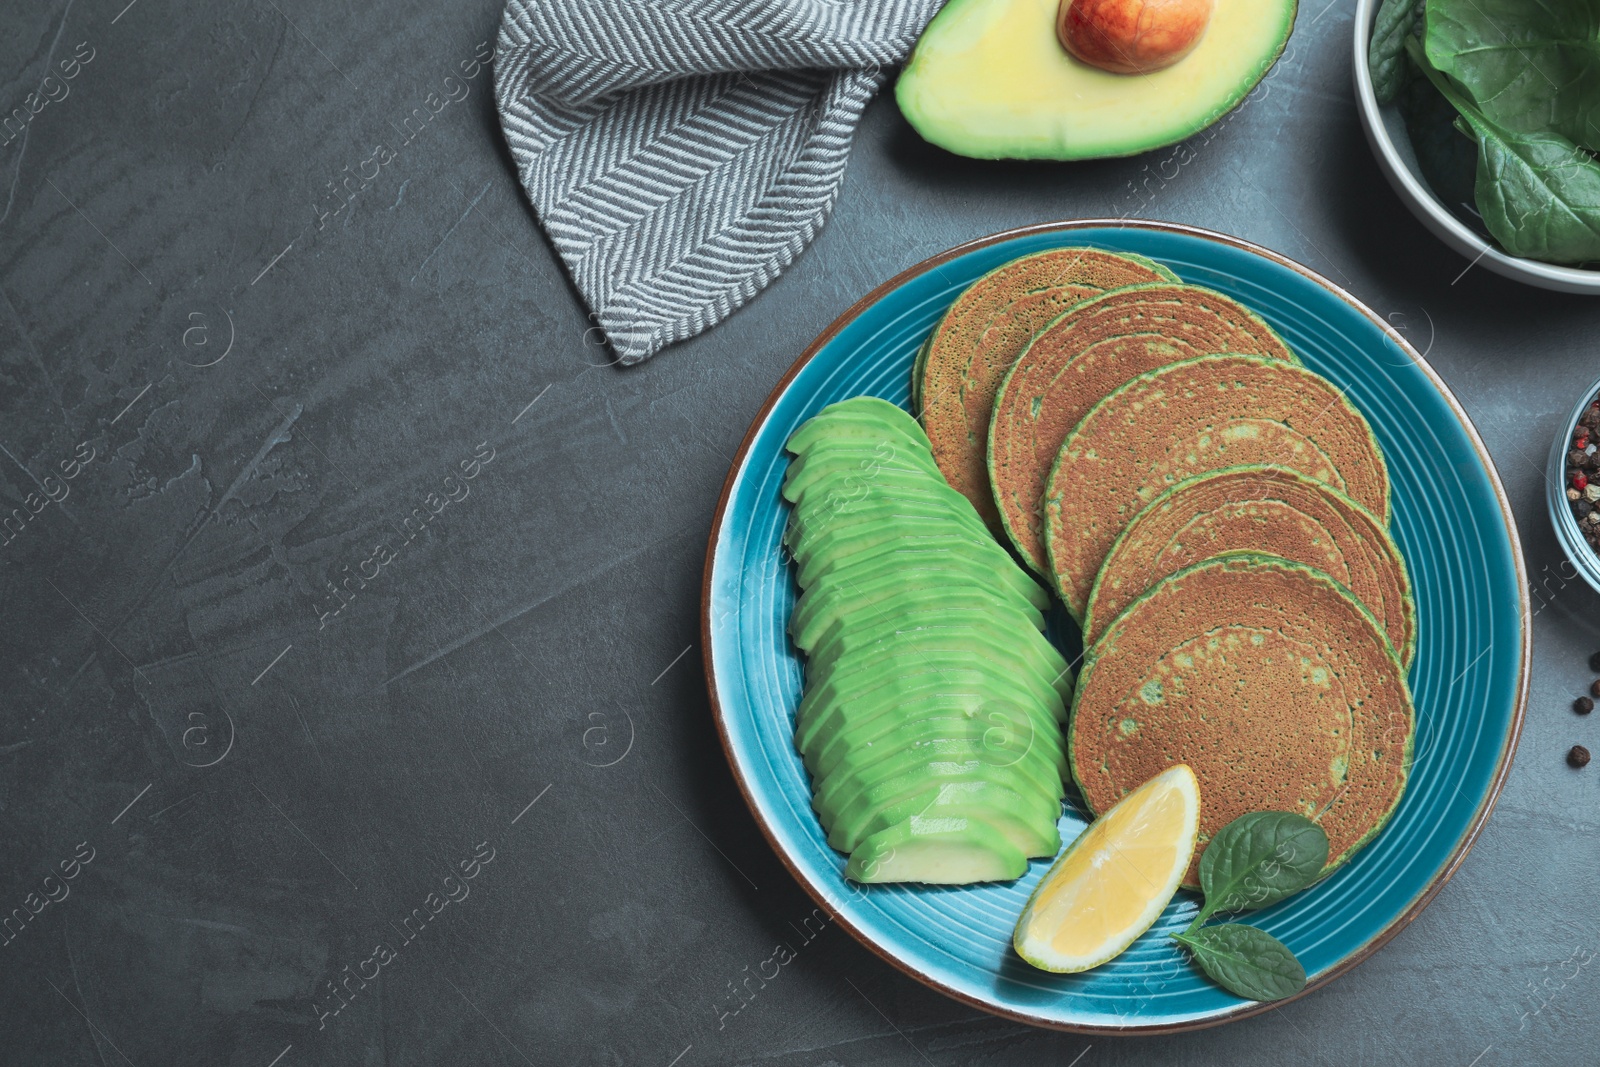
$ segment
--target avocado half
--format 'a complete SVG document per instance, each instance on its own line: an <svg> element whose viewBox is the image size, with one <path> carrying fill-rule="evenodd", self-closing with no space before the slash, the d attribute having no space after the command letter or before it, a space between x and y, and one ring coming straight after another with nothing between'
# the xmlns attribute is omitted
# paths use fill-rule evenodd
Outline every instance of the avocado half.
<svg viewBox="0 0 1600 1067"><path fill-rule="evenodd" d="M978 158L1081 159L1130 155L1179 142L1219 120L1254 88L1281 55L1295 21L1296 0L1216 0L1210 23L1196 48L1172 67L1150 73L1129 75L1105 72L1073 58L1059 43L1055 29L1059 0L951 0L924 30L897 83L896 97L903 114L926 140L957 154Z"/></svg>

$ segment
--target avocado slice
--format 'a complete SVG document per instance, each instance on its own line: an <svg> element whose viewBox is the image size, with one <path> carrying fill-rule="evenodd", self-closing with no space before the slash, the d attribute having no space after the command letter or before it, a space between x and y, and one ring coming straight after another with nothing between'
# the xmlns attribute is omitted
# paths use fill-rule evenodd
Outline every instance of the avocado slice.
<svg viewBox="0 0 1600 1067"><path fill-rule="evenodd" d="M1027 858L997 828L976 816L956 817L914 817L873 835L852 851L844 876L859 883L914 882L933 884L962 884L985 881L1014 880L1027 871Z"/></svg>
<svg viewBox="0 0 1600 1067"><path fill-rule="evenodd" d="M985 658L1039 691L1042 699L1050 700L1050 693L1066 702L1072 695L1069 666L1042 635L1035 640L1003 641L986 626L971 623L897 630L872 641L861 641L844 650L834 645L826 656L814 654L807 664L805 675L806 697L852 679L863 671L894 672L923 657L957 653ZM807 705L802 699L802 716Z"/></svg>
<svg viewBox="0 0 1600 1067"><path fill-rule="evenodd" d="M904 726L880 737L876 746L867 741L852 750L833 770L815 779L813 806L831 826L832 817L859 794L885 781L932 767L937 775L956 765L975 771L1013 769L1032 790L1056 798L1064 793L1063 783L1070 775L1070 769L1063 770L1064 754L1059 758L1042 744L1029 744L1026 739L1007 737L996 744L985 735L994 727L978 718L930 720L914 729Z"/></svg>
<svg viewBox="0 0 1600 1067"><path fill-rule="evenodd" d="M850 813L841 821L830 811L818 811L818 817L829 830L829 839L839 841L848 852L865 840L859 829L870 824L888 808L906 808L908 798L927 795L929 790L940 785L980 782L999 786L1021 797L1032 795L1037 799L1024 802L1025 823L1032 827L1035 836L1044 836L1053 822L1046 814L1050 806L1058 803L1031 783L1031 778L1014 767L1004 769L1007 773L996 774L979 762L931 762L908 770L905 774L888 777L847 797L838 810ZM857 799L872 796L871 802L861 803ZM873 792L881 786L885 790L882 794Z"/></svg>
<svg viewBox="0 0 1600 1067"><path fill-rule="evenodd" d="M954 526L965 518L954 505L940 476L905 466L878 465L869 469L855 469L852 464L850 469L822 479L807 478L801 483L786 483L781 492L795 507L796 514L808 517L823 512L842 512L870 501L886 503L905 501L915 503L938 504L943 510L944 520Z"/></svg>
<svg viewBox="0 0 1600 1067"><path fill-rule="evenodd" d="M954 688L958 678L984 678L985 658L965 650L902 655L814 688L809 689L797 715L797 725L804 728L814 716L842 706L851 709L843 714L850 722L863 723L885 688L898 693L908 686L920 685L919 677L933 672ZM1047 743L1058 736L1064 700L1031 671L1023 671L1020 677L1008 674L1003 681L997 678L977 691L986 699L976 713L983 715L987 727L994 724L994 712L1030 716L1031 729L1047 735ZM833 743L807 729L807 736L820 744ZM809 757L807 762L821 774L826 766ZM855 744L853 737L839 739L840 746ZM808 756L820 758L821 749L808 750ZM900 722L910 721L909 717L901 715ZM894 725L891 719L884 728Z"/></svg>
<svg viewBox="0 0 1600 1067"><path fill-rule="evenodd" d="M902 810L912 799L930 797L940 786L980 782L1005 788L1023 798L1031 818L1043 829L1059 820L1064 791L1063 787L1043 788L1039 772L1015 765L1000 765L980 759L958 757L946 760L931 759L897 769L897 773L882 775L838 797L830 798L827 813L818 812L831 838L837 838L848 852L867 835L863 832L871 821L894 809Z"/></svg>
<svg viewBox="0 0 1600 1067"><path fill-rule="evenodd" d="M814 750L808 761L819 796L826 785L837 800L841 782L857 790L869 779L875 781L887 776L882 772L918 741L926 763L935 758L978 760L994 771L1014 767L1041 793L1059 801L1070 773L1070 760L1060 739L1060 726L1053 722L1039 723L1036 711L1009 704L1007 711L986 722L984 710L975 715L963 709L935 707L912 722L896 722L896 715L881 715L869 722L834 732ZM900 763L901 768L913 765L915 761Z"/></svg>
<svg viewBox="0 0 1600 1067"><path fill-rule="evenodd" d="M831 405L801 425L786 442L786 449L801 456L820 441L834 441L853 438L874 441L887 438L927 448L927 440L919 425L905 410L878 397L860 396Z"/></svg>
<svg viewBox="0 0 1600 1067"><path fill-rule="evenodd" d="M857 581L849 575L832 578L802 593L790 621L790 631L798 648L807 649L821 637L831 623L849 613L860 614L863 609L874 611L879 617L878 625L893 625L893 616L882 606L887 602L903 603L902 597L909 591L933 597L961 592L988 594L997 606L1005 605L1043 617L1041 606L1013 586L984 575L979 567L950 559L938 564L928 563L913 572L897 573L889 571Z"/></svg>
<svg viewBox="0 0 1600 1067"><path fill-rule="evenodd" d="M924 518L951 524L953 529L963 529L976 536L988 536L987 531L975 514L968 516L952 510L949 501L924 491L907 490L900 486L884 484L880 481L862 492L839 494L830 499L818 494L796 504L791 514L785 536L788 545L802 546L806 538L834 529L865 522L897 521L902 518Z"/></svg>
<svg viewBox="0 0 1600 1067"><path fill-rule="evenodd" d="M838 661L846 657L857 657L870 650L893 647L902 640L924 642L916 646L931 650L965 648L971 634L984 634L985 646L998 637L993 631L994 616L987 611L967 608L935 608L899 613L896 617L896 629L890 633L865 632L854 628L832 634L831 639L813 648L807 664L807 684L822 684L843 666ZM1042 633L1030 628L1003 634L1011 643L1006 646L1022 659L1028 669L1040 675L1064 701L1070 701L1074 688L1073 669Z"/></svg>
<svg viewBox="0 0 1600 1067"><path fill-rule="evenodd" d="M815 780L813 806L830 826L836 813L857 794L879 783L930 766L956 763L976 769L1013 768L1041 794L1060 797L1066 775L1065 758L1058 745L1054 753L1042 744L1030 744L1026 738L1009 736L997 743L989 738L993 725L978 719L924 720L912 726L902 726L874 742L861 741L833 770Z"/></svg>
<svg viewBox="0 0 1600 1067"><path fill-rule="evenodd" d="M1058 711L991 669L949 666L928 668L899 676L888 677L849 698L811 706L806 717L796 724L796 743L809 768L815 769L822 758L830 757L827 748L838 734L852 735L885 716L876 726L886 730L915 716L939 714L941 710L976 717L992 706L1022 709L1040 734L1054 728ZM850 744L848 737L839 744Z"/></svg>
<svg viewBox="0 0 1600 1067"><path fill-rule="evenodd" d="M1098 69L1070 56L1055 35L1059 0L950 0L924 30L898 81L895 96L904 115L925 139L957 154L979 158L1079 159L1131 155L1182 141L1221 118L1248 94L1277 60L1289 36L1296 12L1296 0L1217 0L1208 26L1195 49L1170 67L1144 74L1116 74Z"/></svg>
<svg viewBox="0 0 1600 1067"><path fill-rule="evenodd" d="M885 636L900 625L898 621L918 612L953 612L964 609L987 612L996 627L1019 632L1023 626L1042 632L1046 625L1043 613L1030 605L1019 606L987 590L972 587L956 589L917 588L912 587L882 600L864 605L840 615L818 633L806 635L807 644L794 640L797 647L813 656L832 641L854 630L870 633L874 637Z"/></svg>
<svg viewBox="0 0 1600 1067"><path fill-rule="evenodd" d="M916 582L949 582L951 588L965 585L995 593L1000 600L1033 606L1041 611L1050 608L1050 593L1016 568L997 569L993 560L943 549L912 549L908 547L853 561L844 561L826 571L802 593L795 608L806 618L812 609L808 603L847 593L865 593L892 579L899 579L898 590Z"/></svg>
<svg viewBox="0 0 1600 1067"><path fill-rule="evenodd" d="M938 548L962 552L988 561L997 568L1012 564L1009 556L992 538L979 536L941 521L929 521L921 517L907 517L892 523L872 523L837 526L823 531L793 547L792 554L801 567L797 576L803 588L808 587L829 570L906 549Z"/></svg>
<svg viewBox="0 0 1600 1067"><path fill-rule="evenodd" d="M795 728L795 742L813 775L813 802L835 847L855 852L851 862L860 879L953 882L1016 877L1030 856L1054 854L1067 759L1060 728L1071 671L1041 633L1050 597L990 534L969 501L948 486L919 427L903 410L876 398L856 398L825 408L792 436L783 496L793 504L784 540L796 556L802 592L789 621L795 644L808 653L807 685Z"/></svg>
<svg viewBox="0 0 1600 1067"><path fill-rule="evenodd" d="M798 710L797 721L804 721L812 708L879 685L883 679L904 676L922 667L979 667L990 664L1048 708L1066 701L1053 677L1029 662L1024 655L994 644L981 642L972 634L961 635L936 646L926 642L926 638L913 634L910 639L862 651L842 660L831 660L807 666L806 693Z"/></svg>
<svg viewBox="0 0 1600 1067"><path fill-rule="evenodd" d="M880 471L891 470L901 474L920 473L938 486L945 482L929 452L917 453L907 447L896 448L887 442L881 441L869 447L815 449L792 460L787 469L781 492L784 498L792 502L801 499L808 490L842 492L876 478Z"/></svg>
<svg viewBox="0 0 1600 1067"><path fill-rule="evenodd" d="M952 510L949 500L922 489L913 489L879 480L865 490L828 495L814 494L794 505L785 537L790 544L800 545L806 536L814 536L827 530L861 521L875 522L908 517L928 518L951 523L953 528L965 529L977 536L987 532L975 514L969 517Z"/></svg>
<svg viewBox="0 0 1600 1067"><path fill-rule="evenodd" d="M820 506L829 507L875 497L888 491L898 497L908 497L945 502L953 519L972 507L970 503L949 487L940 475L904 466L881 465L869 473L852 466L835 466L832 477L810 480L793 492L787 482L783 490L785 498L796 504L797 510L802 511Z"/></svg>
<svg viewBox="0 0 1600 1067"><path fill-rule="evenodd" d="M1028 858L1054 857L1062 847L1058 824L1061 808L1061 800L1045 798L1025 789L1019 790L986 779L938 781L916 790L896 802L888 803L849 821L835 821L828 835L829 846L848 853L870 836L913 817L977 817L994 825Z"/></svg>
<svg viewBox="0 0 1600 1067"><path fill-rule="evenodd" d="M908 545L885 552L844 558L821 572L807 589L807 595L840 588L858 589L865 583L889 575L898 576L902 583L928 578L959 575L981 587L995 591L1009 598L1015 597L1043 611L1049 607L1048 592L1003 556L988 555L961 547Z"/></svg>

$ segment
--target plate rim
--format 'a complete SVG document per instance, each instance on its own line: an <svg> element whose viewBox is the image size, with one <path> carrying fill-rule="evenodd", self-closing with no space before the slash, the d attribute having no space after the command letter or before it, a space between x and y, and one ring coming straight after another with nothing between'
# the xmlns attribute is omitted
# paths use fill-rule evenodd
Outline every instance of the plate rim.
<svg viewBox="0 0 1600 1067"><path fill-rule="evenodd" d="M1517 524L1495 464L1469 416L1436 370L1389 323L1343 288L1295 260L1242 238L1183 223L1110 217L1060 220L1009 228L950 247L899 272L850 305L813 340L773 386L746 431L733 458L713 512L702 577L700 636L709 702L723 754L746 805L771 850L809 897L865 948L897 970L949 998L994 1015L1044 1029L1087 1035L1164 1035L1205 1029L1257 1015L1296 1000L1333 981L1373 955L1420 915L1456 873L1486 826L1508 779L1524 723L1531 679L1532 625L1526 568ZM1285 1001L1249 1002L1217 1015L1175 1023L1116 1026L1070 1024L998 1005L951 987L880 946L845 915L782 848L763 815L731 747L726 719L716 684L716 666L711 626L712 580L716 554L733 491L756 437L801 370L847 326L899 287L967 253L1028 236L1063 233L1089 229L1139 229L1190 236L1254 254L1300 274L1334 295L1378 327L1419 367L1459 421L1485 469L1508 536L1517 581L1520 644L1514 709L1490 785L1446 862L1400 914L1354 952Z"/></svg>

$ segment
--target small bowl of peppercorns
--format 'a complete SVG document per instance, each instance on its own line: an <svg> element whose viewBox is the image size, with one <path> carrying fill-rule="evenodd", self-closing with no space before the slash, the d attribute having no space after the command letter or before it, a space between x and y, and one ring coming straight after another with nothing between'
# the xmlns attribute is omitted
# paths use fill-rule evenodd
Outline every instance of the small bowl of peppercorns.
<svg viewBox="0 0 1600 1067"><path fill-rule="evenodd" d="M1565 420L1552 448L1548 486L1549 509L1557 537L1573 565L1593 587L1600 591L1600 381L1589 388Z"/></svg>

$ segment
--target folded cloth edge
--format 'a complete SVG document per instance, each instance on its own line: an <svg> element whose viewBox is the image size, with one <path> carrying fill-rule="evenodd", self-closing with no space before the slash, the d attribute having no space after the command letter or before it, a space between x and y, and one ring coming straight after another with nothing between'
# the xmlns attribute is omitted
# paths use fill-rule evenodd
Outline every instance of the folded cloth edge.
<svg viewBox="0 0 1600 1067"><path fill-rule="evenodd" d="M509 0L502 20L494 76L497 111L525 193L597 328L624 366L639 363L668 345L691 337L726 319L774 280L818 234L835 204L861 112L886 79L875 57L898 61L937 6L937 0L886 0L895 17L874 19L875 38L829 53L834 41L814 26L803 47L770 50L770 56L742 40L734 58L752 65L755 80L734 72L746 94L725 104L730 131L747 121L762 69L816 75L822 70L794 71L796 57L850 64L872 55L872 66L839 69L826 79L811 108L796 109L788 98L759 101L790 128L791 136L777 149L765 141L737 145L746 154L782 152L772 159L739 160L732 179L717 175L717 190L731 197L736 217L723 229L703 236L700 216L678 217L704 207L702 194L645 206L604 186L618 167L618 158L648 142L666 144L668 162L705 144L673 144L677 131L661 124L660 116L694 79L726 81L727 75L705 74L729 58L720 38L712 55L695 55L703 36L669 43L680 50L686 77L663 83L654 68L636 65L623 73L644 79L643 84L584 99L580 88L558 100L533 88L553 79L538 64L555 63L571 91L573 55L590 42L594 26L587 26L582 40L551 60L550 26L531 27L534 7L547 21L552 7L589 4L631 14L637 6L660 13L653 0ZM759 6L750 0L677 0L674 9L723 14ZM618 84L618 67L596 58L592 82ZM618 247L649 247L651 261L618 259ZM618 127L617 114L650 122L650 128ZM572 195L575 188L601 189L590 203ZM809 18L819 10L813 0L793 0ZM812 121L797 135L792 130L803 111ZM586 234L582 208L596 211ZM554 175L552 161L567 168Z"/></svg>

